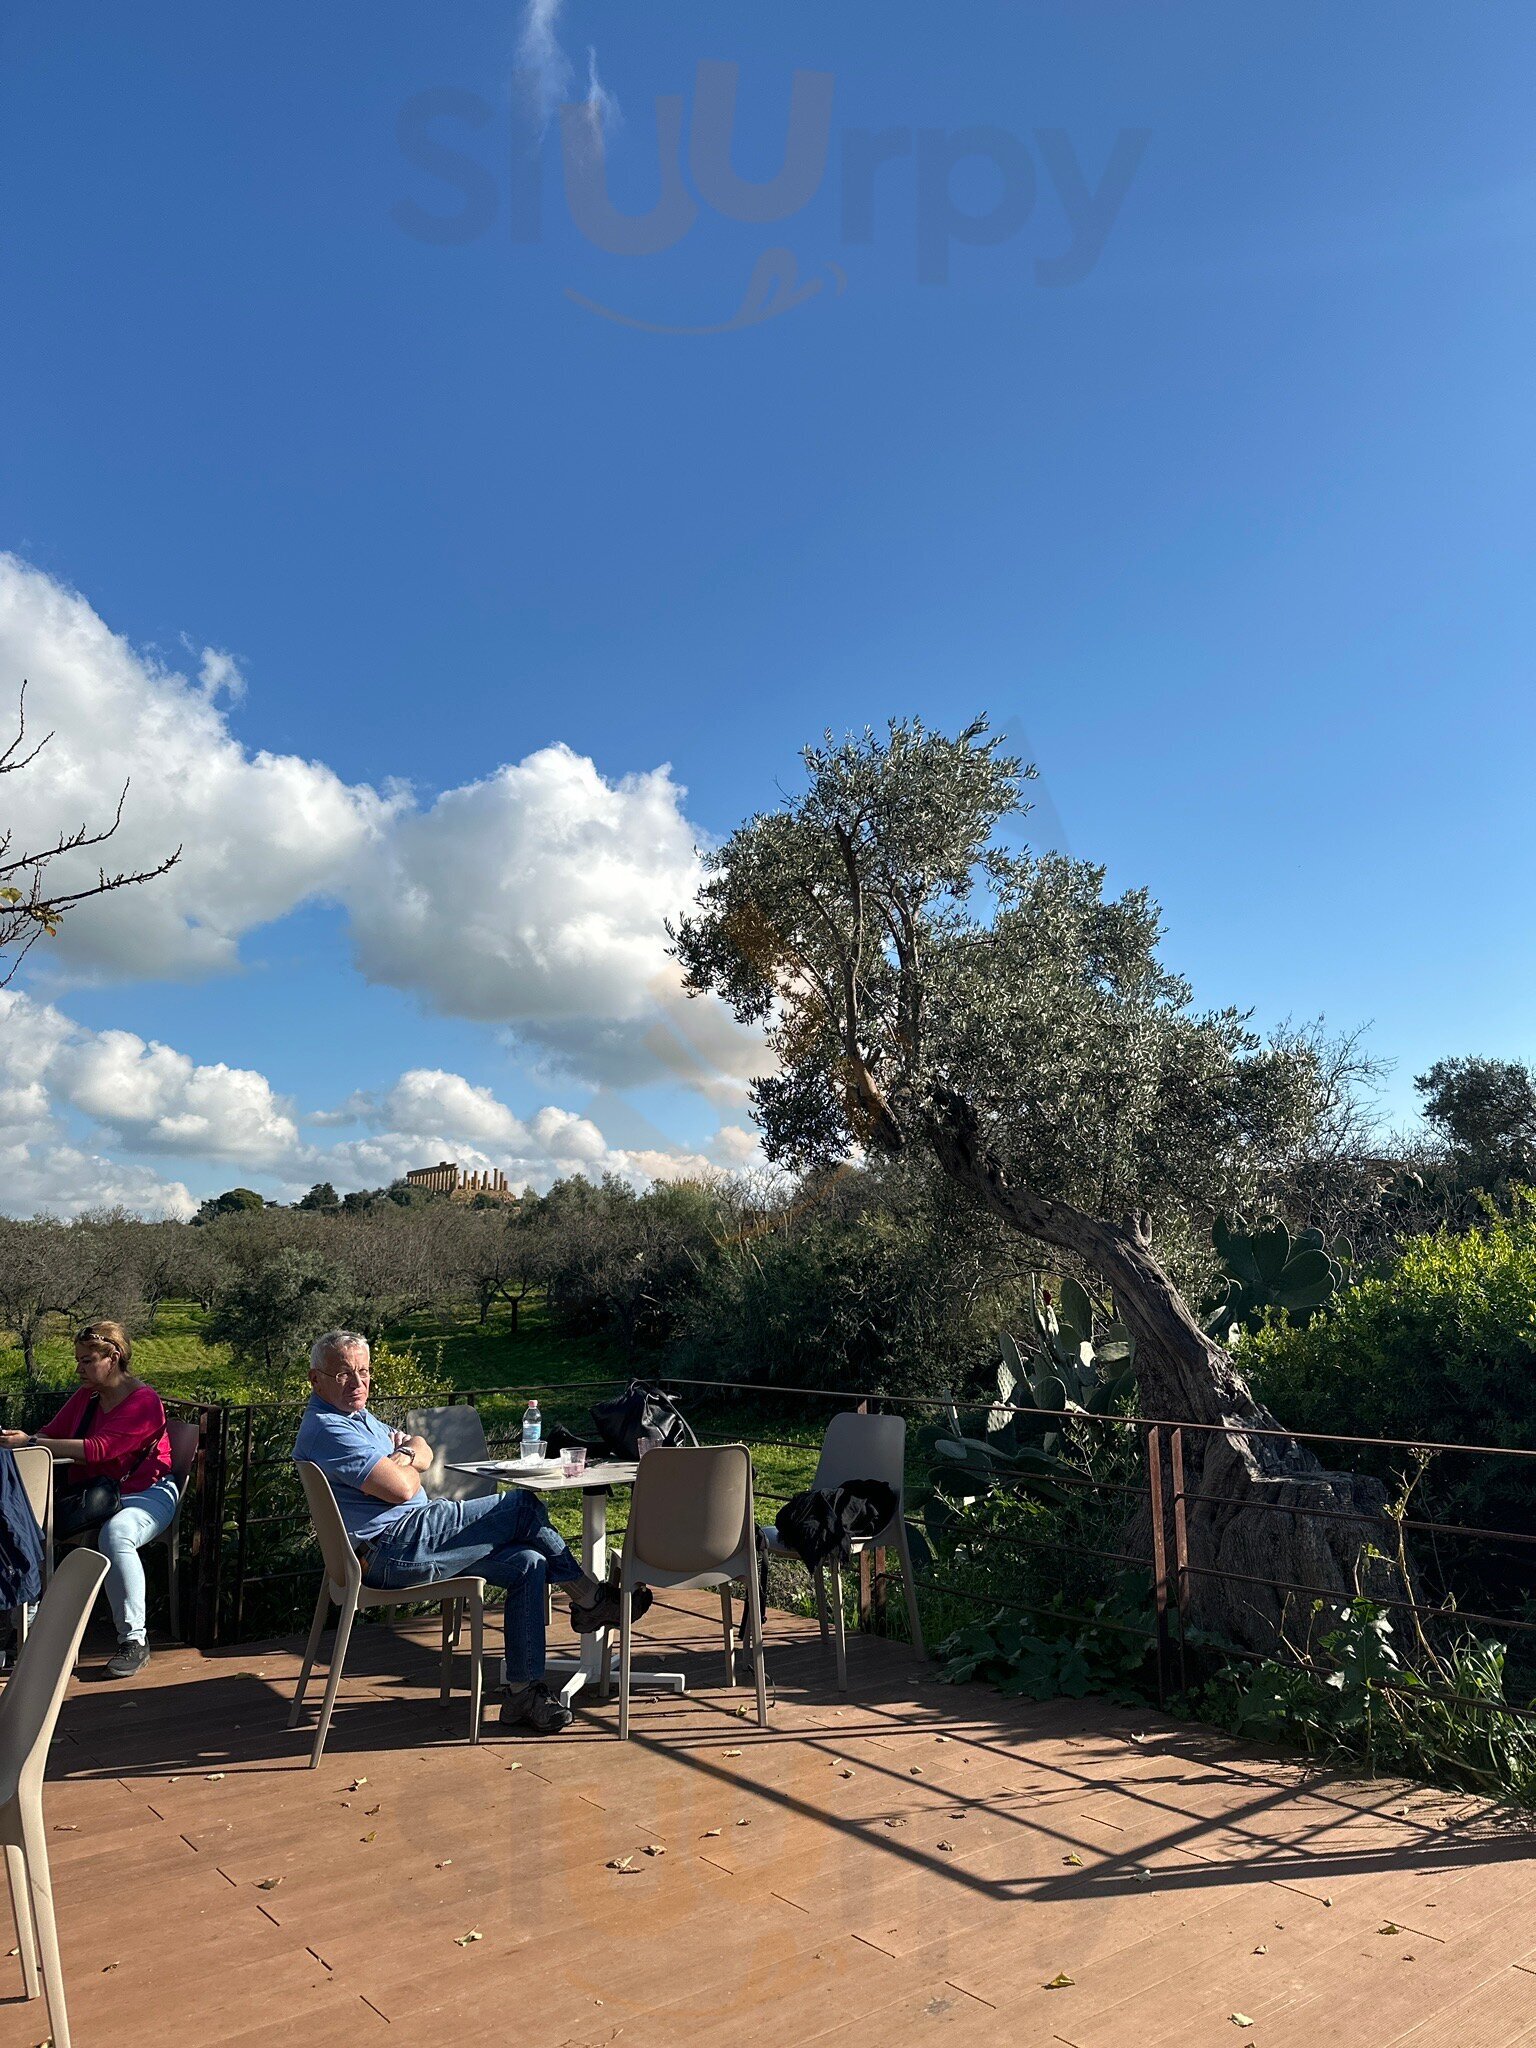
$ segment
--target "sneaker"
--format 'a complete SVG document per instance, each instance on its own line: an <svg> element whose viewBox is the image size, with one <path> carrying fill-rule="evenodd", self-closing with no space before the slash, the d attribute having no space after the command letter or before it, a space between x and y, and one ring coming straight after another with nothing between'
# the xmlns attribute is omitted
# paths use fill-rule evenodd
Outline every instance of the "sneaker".
<svg viewBox="0 0 1536 2048"><path fill-rule="evenodd" d="M150 1652L147 1644L130 1641L120 1642L117 1652L106 1664L106 1674L113 1678L128 1678L138 1675L150 1661Z"/></svg>
<svg viewBox="0 0 1536 2048"><path fill-rule="evenodd" d="M499 1720L503 1727L526 1728L539 1735L558 1734L571 1724L573 1717L571 1709L540 1680L510 1691L500 1710Z"/></svg>
<svg viewBox="0 0 1536 2048"><path fill-rule="evenodd" d="M617 1583L610 1581L601 1587L592 1601L586 1605L571 1604L572 1625L578 1633L586 1634L619 1627L621 1616L620 1591ZM653 1601L651 1589L637 1586L632 1592L632 1616L636 1621L647 1612Z"/></svg>

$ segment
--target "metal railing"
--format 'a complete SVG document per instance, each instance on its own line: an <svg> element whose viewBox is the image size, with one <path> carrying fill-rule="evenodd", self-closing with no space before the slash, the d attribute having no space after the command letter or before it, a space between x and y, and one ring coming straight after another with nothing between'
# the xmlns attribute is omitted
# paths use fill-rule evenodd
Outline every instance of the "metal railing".
<svg viewBox="0 0 1536 2048"><path fill-rule="evenodd" d="M1536 1685L1536 1603L1522 1612L1523 1593L1503 1609L1466 1596L1488 1582L1487 1564L1503 1551L1514 1560L1507 1575L1519 1591L1536 1537L1536 1449L1336 1435L1139 1416L1072 1417L1082 1470L1054 1478L1051 1485L1082 1503L1077 1527L1063 1535L1049 1522L986 1532L984 1571L961 1545L916 1577L925 1602L1106 1629L1146 1643L1161 1700L1187 1689L1193 1672L1207 1667L1212 1647L1196 1624L1201 1583L1250 1587L1310 1617L1316 1601L1328 1616L1342 1612L1340 1589L1230 1569L1205 1552L1199 1526L1210 1508L1361 1523L1361 1513L1294 1500L1217 1496L1189 1483L1190 1449L1204 1436L1271 1438L1323 1448L1337 1466L1359 1463L1390 1480L1395 1460L1404 1479L1452 1460L1516 1475L1514 1525L1492 1526L1456 1509L1457 1489L1442 1490L1447 1512L1397 1510L1384 1525L1407 1548L1412 1570L1398 1589L1370 1594L1375 1603L1430 1635L1464 1627L1492 1628L1531 1647L1523 1662ZM290 1461L300 1405L228 1405L166 1401L167 1410L198 1422L199 1447L182 1522L187 1635L202 1646L285 1631L308 1610L316 1567L308 1523ZM842 1410L903 1412L919 1420L952 1412L952 1398L658 1375L650 1377L690 1408L703 1441L745 1438L759 1448L803 1452L812 1461L829 1414ZM452 1402L508 1412L488 1417L487 1439L493 1450L516 1440L518 1407L530 1398L567 1412L625 1383L611 1377L559 1384L531 1383L457 1391ZM1149 1589L1145 1621L1063 1605L1063 1588L1095 1584L1127 1573L1142 1574ZM895 1624L901 1608L886 1597L898 1579L882 1550L859 1556L857 1626L878 1633ZM1414 1673L1409 1685L1417 1698L1532 1717L1531 1705L1461 1694ZM1278 1652L1301 1669L1323 1674L1314 1626ZM996 1414L1040 1417L1025 1404L977 1398L973 1405ZM1004 1475L996 1490L1028 1496L1031 1483ZM1223 1642L1221 1655L1256 1660L1266 1654ZM763 1504L781 1503L782 1496L764 1489ZM916 1495L925 1475L911 1470Z"/></svg>

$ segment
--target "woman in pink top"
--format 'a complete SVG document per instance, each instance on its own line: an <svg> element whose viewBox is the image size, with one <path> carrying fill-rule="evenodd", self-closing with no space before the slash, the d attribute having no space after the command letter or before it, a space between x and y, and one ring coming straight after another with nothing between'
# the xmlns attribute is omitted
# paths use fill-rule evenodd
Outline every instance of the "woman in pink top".
<svg viewBox="0 0 1536 2048"><path fill-rule="evenodd" d="M120 1323L100 1319L83 1327L75 1339L76 1371L81 1384L54 1418L32 1438L19 1431L0 1431L0 1442L12 1450L32 1441L46 1445L59 1465L55 1495L55 1534L63 1539L95 1529L97 1546L110 1562L106 1588L118 1635L118 1650L106 1667L111 1677L135 1676L149 1661L145 1622L145 1579L138 1549L169 1526L178 1502L163 1404L155 1391L130 1373L131 1341Z"/></svg>

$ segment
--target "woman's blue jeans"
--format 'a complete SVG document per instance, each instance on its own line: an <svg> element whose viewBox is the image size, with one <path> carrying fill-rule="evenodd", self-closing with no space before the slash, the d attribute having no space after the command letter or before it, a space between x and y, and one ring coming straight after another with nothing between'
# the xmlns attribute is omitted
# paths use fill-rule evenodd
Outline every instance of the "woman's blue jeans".
<svg viewBox="0 0 1536 2048"><path fill-rule="evenodd" d="M146 1582L139 1549L168 1528L177 1508L178 1489L174 1480L167 1476L139 1493L126 1496L122 1508L102 1524L95 1537L95 1547L110 1561L105 1586L119 1641L146 1642Z"/></svg>
<svg viewBox="0 0 1536 2048"><path fill-rule="evenodd" d="M509 1684L518 1685L543 1677L545 1667L545 1582L569 1583L583 1579L582 1567L550 1523L536 1495L517 1488L493 1498L426 1501L416 1512L400 1516L377 1541L365 1571L366 1583L382 1589L464 1575L481 1577L506 1589L504 1616L506 1667Z"/></svg>

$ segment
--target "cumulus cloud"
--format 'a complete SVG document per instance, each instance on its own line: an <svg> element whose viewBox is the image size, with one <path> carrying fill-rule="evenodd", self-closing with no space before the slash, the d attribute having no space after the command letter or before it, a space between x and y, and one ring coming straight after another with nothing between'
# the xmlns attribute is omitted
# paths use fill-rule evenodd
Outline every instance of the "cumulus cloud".
<svg viewBox="0 0 1536 2048"><path fill-rule="evenodd" d="M111 897L76 908L48 949L49 962L78 972L143 977L233 968L240 934L324 893L389 819L390 803L371 789L347 786L328 767L290 755L250 754L232 737L216 698L237 672L229 657L208 651L198 684L161 667L108 629L85 599L14 557L0 554L0 674L28 679L27 709L32 732L53 736L27 769L7 779L7 819L17 847L49 844L84 821L94 829L109 821L125 781L129 786L122 824L108 847L61 858L49 872L52 883L89 884L103 858L115 869L151 868L180 844L181 864L125 901Z"/></svg>
<svg viewBox="0 0 1536 2048"><path fill-rule="evenodd" d="M602 1086L678 1082L726 1109L739 1108L763 1056L759 1034L742 1030L716 1001L687 1002L665 948L664 922L690 902L698 880L697 834L684 812L684 791L664 766L609 782L589 760L557 744L422 803L405 788L345 784L325 763L243 748L218 700L244 684L232 656L205 648L197 681L171 673L112 633L84 599L11 556L0 556L0 673L28 677L31 726L54 737L6 790L19 845L48 843L83 820L100 821L129 781L123 826L109 848L113 866L151 866L180 843L180 865L139 891L75 910L45 954L53 979L179 977L238 968L241 936L316 898L345 908L357 966L368 979L414 994L428 1010L496 1025L553 1070Z"/></svg>
<svg viewBox="0 0 1536 2048"><path fill-rule="evenodd" d="M386 1089L356 1094L336 1110L299 1117L259 1071L196 1063L185 1053L120 1030L93 1031L68 1018L58 1007L16 991L0 991L0 1210L24 1214L43 1207L72 1215L86 1207L119 1204L144 1214L185 1216L196 1206L185 1179L166 1175L149 1163L157 1157L197 1168L193 1183L199 1196L237 1179L289 1200L318 1180L330 1180L341 1189L387 1184L411 1169L451 1158L467 1172L501 1170L513 1188L546 1188L558 1177L616 1174L635 1183L714 1170L710 1154L665 1147L613 1145L592 1118L553 1104L521 1119L488 1088L454 1072L424 1068L405 1071ZM725 1164L739 1151L734 1137L722 1131L716 1151ZM339 1133L320 1144L302 1133L311 1127Z"/></svg>

